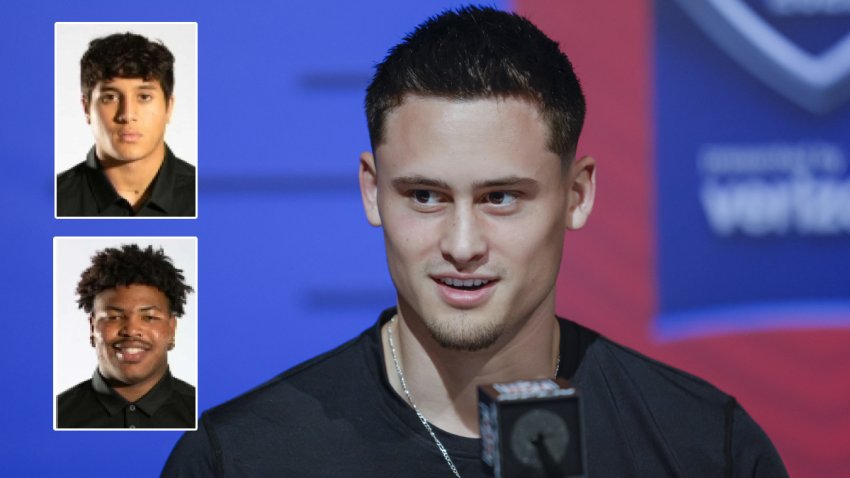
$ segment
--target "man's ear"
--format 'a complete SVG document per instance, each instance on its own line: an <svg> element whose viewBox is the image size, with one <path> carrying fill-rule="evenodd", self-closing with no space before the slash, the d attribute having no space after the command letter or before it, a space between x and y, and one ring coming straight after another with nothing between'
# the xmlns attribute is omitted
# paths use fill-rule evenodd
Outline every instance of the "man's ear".
<svg viewBox="0 0 850 478"><path fill-rule="evenodd" d="M82 105L87 124L91 124L90 113L90 105L88 100L84 94L82 97L81 95L81 105Z"/></svg>
<svg viewBox="0 0 850 478"><path fill-rule="evenodd" d="M169 317L169 324L171 335L167 348L168 351L175 349L176 338L176 334L177 316L172 313Z"/></svg>
<svg viewBox="0 0 850 478"><path fill-rule="evenodd" d="M166 112L166 124L170 123L174 108L175 99L174 95L172 95L168 98L166 106L167 109Z"/></svg>
<svg viewBox="0 0 850 478"><path fill-rule="evenodd" d="M369 223L374 226L381 226L381 220L378 208L378 182L375 163L375 159L372 153L368 152L364 152L360 154L359 180L361 193L364 209Z"/></svg>
<svg viewBox="0 0 850 478"><path fill-rule="evenodd" d="M595 160L589 156L585 156L579 159L574 160L568 173L569 185L566 224L568 230L577 230L584 226L592 210L595 198L596 180L596 167Z"/></svg>
<svg viewBox="0 0 850 478"><path fill-rule="evenodd" d="M93 348L95 347L94 334L94 318L93 314L90 314L88 320L89 318L90 330L90 343Z"/></svg>

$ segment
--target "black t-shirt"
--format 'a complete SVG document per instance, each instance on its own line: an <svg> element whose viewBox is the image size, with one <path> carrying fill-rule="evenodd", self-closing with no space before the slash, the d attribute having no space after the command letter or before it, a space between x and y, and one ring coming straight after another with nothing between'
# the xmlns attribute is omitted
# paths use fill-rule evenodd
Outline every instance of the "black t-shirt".
<svg viewBox="0 0 850 478"><path fill-rule="evenodd" d="M91 379L83 382L61 393L57 399L57 428L195 428L195 388L183 381L176 378L168 371L149 392L135 402L129 402L112 389L96 368Z"/></svg>
<svg viewBox="0 0 850 478"><path fill-rule="evenodd" d="M138 216L195 217L196 168L188 163L176 157L166 145L165 157L155 178L150 186L151 190L150 195L138 211L134 211L129 202L119 195L104 173L93 146L84 161L57 176L57 217L115 217Z"/></svg>
<svg viewBox="0 0 850 478"><path fill-rule="evenodd" d="M387 380L379 329L396 311L385 311L376 325L348 343L291 369L258 388L204 413L197 432L187 432L174 448L162 476L199 477L251 477L274 476L301 477L450 477L451 470L413 411L394 391ZM587 477L787 477L779 456L765 434L732 398L697 378L642 356L570 321L561 320L561 362L559 376L573 380L583 400ZM452 435L434 428L464 478L489 477L480 459L480 440Z"/></svg>

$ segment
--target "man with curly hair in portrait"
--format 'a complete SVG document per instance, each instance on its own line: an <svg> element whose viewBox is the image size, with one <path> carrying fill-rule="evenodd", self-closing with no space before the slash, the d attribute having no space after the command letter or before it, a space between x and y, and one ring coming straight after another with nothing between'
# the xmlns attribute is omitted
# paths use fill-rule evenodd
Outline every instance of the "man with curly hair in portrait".
<svg viewBox="0 0 850 478"><path fill-rule="evenodd" d="M175 348L176 318L183 315L187 294L194 290L186 283L181 269L176 268L169 257L160 249L129 244L116 248L107 248L93 255L91 266L84 271L77 285L78 306L88 314L91 345L96 351L98 365L91 378L65 391L58 396L57 415L58 428L195 428L195 388L171 375L168 364L168 352Z"/></svg>

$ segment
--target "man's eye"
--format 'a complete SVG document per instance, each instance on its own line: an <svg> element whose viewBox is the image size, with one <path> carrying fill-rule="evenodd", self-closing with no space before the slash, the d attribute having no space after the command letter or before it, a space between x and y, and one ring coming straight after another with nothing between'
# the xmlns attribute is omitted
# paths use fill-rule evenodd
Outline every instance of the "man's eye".
<svg viewBox="0 0 850 478"><path fill-rule="evenodd" d="M121 319L121 316L117 315L108 315L110 316L106 316L106 319L111 321L112 320L117 320Z"/></svg>
<svg viewBox="0 0 850 478"><path fill-rule="evenodd" d="M146 315L142 318L146 321L150 321L157 320L158 318L157 316L147 315Z"/></svg>
<svg viewBox="0 0 850 478"><path fill-rule="evenodd" d="M502 191L495 191L487 194L485 200L489 203L495 205L501 206L505 206L514 204L517 200L517 195L514 193Z"/></svg>
<svg viewBox="0 0 850 478"><path fill-rule="evenodd" d="M440 203L440 196L436 192L427 190L414 190L411 194L412 198L417 204L426 205L434 205Z"/></svg>
<svg viewBox="0 0 850 478"><path fill-rule="evenodd" d="M117 95L113 94L104 94L106 95L101 95L100 100L103 103L109 103L113 102L117 100Z"/></svg>
<svg viewBox="0 0 850 478"><path fill-rule="evenodd" d="M143 94L139 95L139 100L142 102L148 102L152 100L153 96L149 94Z"/></svg>

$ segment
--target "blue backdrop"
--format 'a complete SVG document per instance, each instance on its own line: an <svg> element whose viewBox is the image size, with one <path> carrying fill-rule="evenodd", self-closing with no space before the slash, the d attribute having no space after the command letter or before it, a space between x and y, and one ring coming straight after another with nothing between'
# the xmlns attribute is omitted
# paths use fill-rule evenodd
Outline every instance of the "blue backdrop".
<svg viewBox="0 0 850 478"><path fill-rule="evenodd" d="M154 0L142 3L5 1L0 43L5 72L0 80L7 108L0 129L0 146L7 176L0 194L5 272L0 279L5 311L2 390L0 462L3 476L95 476L119 473L130 476L155 476L181 433L175 432L53 432L51 273L52 236L197 236L199 240L199 318L199 347L199 409L204 410L249 389L297 363L347 340L375 321L381 309L394 303L393 289L387 273L380 230L369 227L362 213L356 179L358 154L369 147L362 102L372 68L401 37L423 19L459 2L433 0L404 3L386 0L363 2L330 1L249 3L169 2ZM195 220L57 220L53 218L53 34L55 21L197 21L199 25L199 218Z"/></svg>

